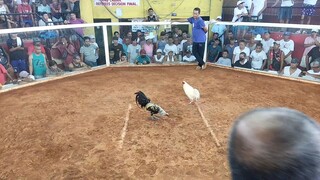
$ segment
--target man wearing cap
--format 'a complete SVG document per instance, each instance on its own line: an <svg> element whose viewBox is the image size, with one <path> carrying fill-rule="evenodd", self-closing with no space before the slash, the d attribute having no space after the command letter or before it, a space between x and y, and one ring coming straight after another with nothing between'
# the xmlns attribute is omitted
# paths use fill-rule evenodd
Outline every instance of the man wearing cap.
<svg viewBox="0 0 320 180"><path fill-rule="evenodd" d="M289 21L292 17L292 8L294 4L294 1L292 0L282 0L282 1L279 13L279 17L280 23L289 23ZM272 7L274 7L278 4L280 0L276 0L276 1L273 5Z"/></svg>
<svg viewBox="0 0 320 180"><path fill-rule="evenodd" d="M280 48L284 53L285 56L284 59L287 64L290 64L292 58L291 55L294 50L294 41L290 39L290 37L291 33L287 32L286 31L283 35L283 39L281 40L280 41Z"/></svg>
<svg viewBox="0 0 320 180"><path fill-rule="evenodd" d="M243 21L243 17L246 16L248 16L248 12L246 8L244 6L244 1L241 1L241 0L237 2L237 7L234 8L234 15L232 19L232 22L241 22Z"/></svg>
<svg viewBox="0 0 320 180"><path fill-rule="evenodd" d="M313 80L320 81L320 58L315 59L311 64L310 62L310 65L311 69L306 72L306 74L305 78L310 79L308 80Z"/></svg>
<svg viewBox="0 0 320 180"><path fill-rule="evenodd" d="M226 29L227 31L226 25L222 24L214 24L211 30L212 33L218 33L218 37L221 41L221 44L224 44L224 36ZM221 22L222 18L221 16L218 16L216 19L217 22Z"/></svg>
<svg viewBox="0 0 320 180"><path fill-rule="evenodd" d="M270 36L270 32L269 31L265 31L267 32L264 32L263 39L261 42L262 43L264 52L268 53L271 47L273 47L274 43L274 38L273 40Z"/></svg>
<svg viewBox="0 0 320 180"><path fill-rule="evenodd" d="M206 34L208 30L206 25L205 24L204 20L200 17L200 8L196 7L193 11L193 17L188 18L188 21L193 25L192 36L193 40L192 53L196 58L198 62L197 70L198 69L205 69L206 67L206 65L203 59L204 59L204 54L206 38Z"/></svg>
<svg viewBox="0 0 320 180"><path fill-rule="evenodd" d="M269 70L278 71L278 72L283 70L284 65L284 54L282 50L280 48L280 43L279 41L275 41L272 49L270 49L268 59L269 57L268 68Z"/></svg>
<svg viewBox="0 0 320 180"><path fill-rule="evenodd" d="M298 68L299 63L298 60L299 59L293 58L291 61L291 62L290 66L285 66L282 72L281 71L281 75L287 76L290 77L298 78L300 75L302 71Z"/></svg>
<svg viewBox="0 0 320 180"><path fill-rule="evenodd" d="M307 66L306 62L306 58L307 54L311 51L311 49L317 46L320 46L320 37L318 35L318 29L313 29L310 31L312 31L310 36L309 36L305 39L304 44L305 50L304 50L300 65L302 67L310 67L308 66Z"/></svg>
<svg viewBox="0 0 320 180"><path fill-rule="evenodd" d="M241 22L243 21L243 17L248 16L248 12L246 8L244 6L244 1L238 1L237 3L237 7L234 8L234 14L232 20L232 22ZM239 37L243 38L246 33L246 30L249 28L246 26L233 26L233 32L236 38L239 36L241 31L243 31L241 36Z"/></svg>
<svg viewBox="0 0 320 180"><path fill-rule="evenodd" d="M154 55L153 60L155 63L158 63L162 64L164 61L165 56L162 54L162 50L160 49L159 48L156 52L156 55Z"/></svg>
<svg viewBox="0 0 320 180"><path fill-rule="evenodd" d="M146 51L143 49L141 49L140 54L141 55L137 57L136 62L137 65L141 65L150 64L150 58L146 55Z"/></svg>

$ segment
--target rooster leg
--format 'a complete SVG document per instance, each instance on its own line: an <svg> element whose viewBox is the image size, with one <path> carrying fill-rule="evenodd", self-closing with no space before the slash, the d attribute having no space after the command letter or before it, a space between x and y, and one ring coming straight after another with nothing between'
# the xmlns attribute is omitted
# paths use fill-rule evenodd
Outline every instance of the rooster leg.
<svg viewBox="0 0 320 180"><path fill-rule="evenodd" d="M157 116L153 115L149 118L152 120L158 120L159 118Z"/></svg>

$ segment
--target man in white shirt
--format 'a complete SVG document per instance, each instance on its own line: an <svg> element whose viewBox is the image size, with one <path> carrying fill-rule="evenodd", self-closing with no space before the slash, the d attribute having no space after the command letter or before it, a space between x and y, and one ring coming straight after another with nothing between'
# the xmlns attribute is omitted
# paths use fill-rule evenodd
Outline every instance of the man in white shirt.
<svg viewBox="0 0 320 180"><path fill-rule="evenodd" d="M251 61L251 65L252 69L259 70L263 70L266 65L267 59L266 53L262 50L262 46L264 46L260 43L259 42L256 46L255 50L253 51L252 52L250 56Z"/></svg>
<svg viewBox="0 0 320 180"><path fill-rule="evenodd" d="M173 39L174 38L170 37L168 39L168 44L165 45L164 51L166 56L168 56L168 54L171 50L172 51L174 56L179 53L177 51L177 47L174 43L173 45Z"/></svg>
<svg viewBox="0 0 320 180"><path fill-rule="evenodd" d="M308 17L307 24L310 24L311 20L311 18L314 14L316 10L315 7L316 3L317 5L317 0L304 0L303 2L303 6L301 20L301 24L304 24L304 19L306 15Z"/></svg>
<svg viewBox="0 0 320 180"><path fill-rule="evenodd" d="M224 44L224 36L226 29L227 31L226 25L222 24L214 24L211 30L212 33L218 33L218 37L221 41L221 44ZM217 22L220 22L222 18L221 16L218 16L216 19Z"/></svg>
<svg viewBox="0 0 320 180"><path fill-rule="evenodd" d="M247 46L246 48L246 42L244 40L240 40L239 42L239 46L235 47L234 52L233 50L233 55L232 64L236 63L239 59L239 56L241 52L245 52L244 53L249 55L250 54L250 50Z"/></svg>
<svg viewBox="0 0 320 180"><path fill-rule="evenodd" d="M237 3L237 7L234 8L234 15L232 21L233 22L242 22L243 20L243 16L248 16L248 12L246 8L244 6L244 2L242 1L238 1Z"/></svg>
<svg viewBox="0 0 320 180"><path fill-rule="evenodd" d="M284 53L285 56L284 59L287 64L290 64L291 63L291 59L292 59L291 55L294 49L294 41L290 39L290 35L292 35L288 32L286 32L283 34L283 38L284 39L280 40L280 48Z"/></svg>
<svg viewBox="0 0 320 180"><path fill-rule="evenodd" d="M253 5L251 6L250 13L252 19L256 21L260 21L259 22L262 20L263 16L262 14L263 12L267 7L267 0L253 0L252 3Z"/></svg>
<svg viewBox="0 0 320 180"><path fill-rule="evenodd" d="M42 17L42 19L40 19L38 23L39 23L39 26L53 26L54 25L52 19L50 19L47 13L44 13Z"/></svg>
<svg viewBox="0 0 320 180"><path fill-rule="evenodd" d="M192 55L190 50L189 49L186 53L186 54L183 58L183 62L195 62L196 60L195 56Z"/></svg>
<svg viewBox="0 0 320 180"><path fill-rule="evenodd" d="M263 46L263 49L265 53L268 53L271 47L273 47L274 43L274 38L273 40L270 36L270 32L268 31L267 30L264 34L263 40L261 42Z"/></svg>
<svg viewBox="0 0 320 180"><path fill-rule="evenodd" d="M282 0L281 6L280 8L279 17L280 23L289 23L289 21L292 17L292 8L294 4L294 1L292 0ZM276 1L272 7L275 7L278 3L281 0L276 0Z"/></svg>

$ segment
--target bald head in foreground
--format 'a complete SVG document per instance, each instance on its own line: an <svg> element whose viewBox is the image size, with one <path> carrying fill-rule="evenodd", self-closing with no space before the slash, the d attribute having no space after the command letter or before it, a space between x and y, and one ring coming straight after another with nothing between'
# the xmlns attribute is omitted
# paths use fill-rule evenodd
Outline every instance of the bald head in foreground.
<svg viewBox="0 0 320 180"><path fill-rule="evenodd" d="M257 109L246 113L239 117L233 126L229 142L229 161L233 180L304 180L316 180L320 179L320 127L316 122L300 112L285 108L267 108L265 109Z"/></svg>

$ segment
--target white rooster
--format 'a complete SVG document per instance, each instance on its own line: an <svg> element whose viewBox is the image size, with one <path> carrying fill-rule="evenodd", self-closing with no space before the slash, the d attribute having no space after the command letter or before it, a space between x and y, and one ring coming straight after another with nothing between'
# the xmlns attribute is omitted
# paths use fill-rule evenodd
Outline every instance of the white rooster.
<svg viewBox="0 0 320 180"><path fill-rule="evenodd" d="M196 89L191 86L185 81L182 82L183 86L183 89L185 93L189 99L190 100L190 104L199 100L200 98L200 92Z"/></svg>

